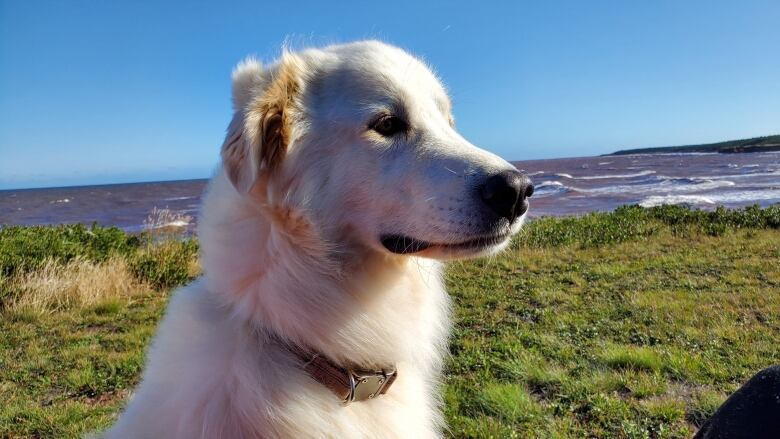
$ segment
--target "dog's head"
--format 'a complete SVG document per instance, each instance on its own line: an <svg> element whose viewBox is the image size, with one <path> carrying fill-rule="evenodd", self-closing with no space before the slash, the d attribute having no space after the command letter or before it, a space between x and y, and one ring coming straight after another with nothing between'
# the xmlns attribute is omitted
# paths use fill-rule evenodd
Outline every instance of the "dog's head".
<svg viewBox="0 0 780 439"><path fill-rule="evenodd" d="M339 246L399 254L411 254L443 259L472 256L500 250L521 226L533 188L529 180L506 161L469 143L455 129L450 100L440 82L423 63L400 49L379 42L369 41L285 54L278 62L265 69L251 59L237 66L233 76L235 114L222 149L224 171L238 191L284 213L294 212L298 222L302 219L316 230L320 239ZM278 221L288 221L289 215L280 215Z"/></svg>

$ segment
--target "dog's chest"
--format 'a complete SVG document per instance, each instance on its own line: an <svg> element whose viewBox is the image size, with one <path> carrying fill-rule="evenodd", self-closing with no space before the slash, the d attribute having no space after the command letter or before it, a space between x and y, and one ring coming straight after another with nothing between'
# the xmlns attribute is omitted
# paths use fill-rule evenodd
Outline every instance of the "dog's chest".
<svg viewBox="0 0 780 439"><path fill-rule="evenodd" d="M411 437L418 438L437 437L440 418L435 397L434 376L424 376L413 370L407 369L407 373L399 378L387 394L368 401L354 402L344 406L333 399L333 395L316 388L318 384L306 383L300 388L301 394L309 396L289 401L285 407L278 407L284 414L285 421L276 423L272 430L278 430L280 437L329 437L364 438L368 437L389 438Z"/></svg>

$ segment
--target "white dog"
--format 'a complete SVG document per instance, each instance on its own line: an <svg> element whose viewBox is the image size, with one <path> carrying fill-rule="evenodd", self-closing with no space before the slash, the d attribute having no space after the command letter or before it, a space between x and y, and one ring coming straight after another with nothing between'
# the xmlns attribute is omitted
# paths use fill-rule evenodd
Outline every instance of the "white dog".
<svg viewBox="0 0 780 439"><path fill-rule="evenodd" d="M521 225L533 189L528 179L505 160L472 145L455 131L449 98L439 81L423 63L399 49L373 40L285 54L267 68L249 58L232 73L235 113L222 148L223 165L209 186L198 225L204 277L175 293L150 351L142 382L115 426L106 433L107 438L419 438L440 436L444 428L437 385L447 346L450 305L441 281L441 260L488 254L501 250Z"/></svg>

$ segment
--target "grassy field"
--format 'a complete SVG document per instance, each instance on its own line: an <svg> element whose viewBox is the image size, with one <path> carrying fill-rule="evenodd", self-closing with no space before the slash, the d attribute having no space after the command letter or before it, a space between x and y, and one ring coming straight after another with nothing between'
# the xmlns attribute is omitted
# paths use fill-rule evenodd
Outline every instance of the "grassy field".
<svg viewBox="0 0 780 439"><path fill-rule="evenodd" d="M625 207L613 213L532 221L505 254L495 258L454 264L447 272L448 287L454 299L456 324L444 389L449 432L452 437L586 437L669 438L688 437L738 385L760 369L780 362L780 205L767 209L723 210L702 212L676 207L651 208ZM0 230L0 437L74 437L108 426L139 377L146 347L165 308L168 290L198 275L196 241L146 235L131 237L114 228L54 227L7 227Z"/></svg>

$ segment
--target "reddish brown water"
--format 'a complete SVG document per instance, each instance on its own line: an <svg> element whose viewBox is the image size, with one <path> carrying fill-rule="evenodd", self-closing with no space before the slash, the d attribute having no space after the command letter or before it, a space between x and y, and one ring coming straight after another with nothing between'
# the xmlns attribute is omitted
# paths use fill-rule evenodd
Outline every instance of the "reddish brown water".
<svg viewBox="0 0 780 439"><path fill-rule="evenodd" d="M745 154L668 154L572 158L517 162L517 167L531 175L537 190L531 201L531 216L580 214L591 211L607 211L624 204L639 204L646 206L665 204L685 204L695 207L709 209L719 206L738 207L756 204L765 206L780 202L780 153L749 153Z"/></svg>
<svg viewBox="0 0 780 439"><path fill-rule="evenodd" d="M529 173L536 186L529 213L531 217L580 214L592 211L607 211L624 204L656 205L665 203L684 204L702 208L713 208L719 205L735 207L757 204L764 206L780 202L780 153L753 153L749 154L688 154L588 157L516 162L517 167ZM201 195L206 183L205 179L184 181L0 191L0 224L15 224L96 223L104 225L115 225L129 231L138 231L153 208L168 208L177 213L196 217Z"/></svg>

